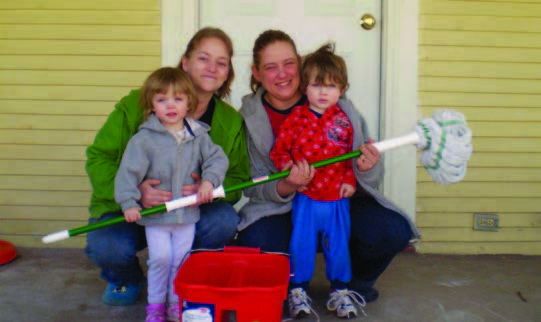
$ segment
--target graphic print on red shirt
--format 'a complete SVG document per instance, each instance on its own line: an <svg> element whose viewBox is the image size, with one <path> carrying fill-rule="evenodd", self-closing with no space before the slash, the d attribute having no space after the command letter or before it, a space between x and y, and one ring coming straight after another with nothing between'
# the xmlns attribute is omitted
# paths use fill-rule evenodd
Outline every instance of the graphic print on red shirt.
<svg viewBox="0 0 541 322"><path fill-rule="evenodd" d="M295 108L283 124L277 137L270 155L276 167L280 170L291 160L295 162L304 159L312 163L350 152L352 148L353 128L346 114L336 105L327 109L320 119L308 108L307 104ZM318 168L314 177L303 193L313 199L325 201L338 200L341 184L346 183L355 187L356 183L351 160Z"/></svg>

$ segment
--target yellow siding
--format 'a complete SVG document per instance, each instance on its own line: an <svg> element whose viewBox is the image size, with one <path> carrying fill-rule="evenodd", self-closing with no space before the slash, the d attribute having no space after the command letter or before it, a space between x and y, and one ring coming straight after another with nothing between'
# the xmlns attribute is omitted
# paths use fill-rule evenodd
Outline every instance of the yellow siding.
<svg viewBox="0 0 541 322"><path fill-rule="evenodd" d="M36 176L45 175L74 176L85 176L84 164L84 160L73 161L65 160L55 161L57 160L26 160L14 159L12 160L0 159L0 175L6 175L10 174L15 175L32 175Z"/></svg>
<svg viewBox="0 0 541 322"><path fill-rule="evenodd" d="M148 73L160 66L160 21L159 0L104 0L86 1L58 0L25 0L0 3L0 145L0 239L9 240L18 246L43 247L40 238L45 234L59 230L73 228L86 224L88 216L87 208L91 190L84 168L86 146L91 143L97 131L118 100L132 89L140 86ZM52 247L83 247L83 237L52 245Z"/></svg>
<svg viewBox="0 0 541 322"><path fill-rule="evenodd" d="M437 186L419 164L417 179L417 223L423 236L419 251L427 253L512 254L541 254L541 214L540 210L541 190L541 77L541 0L422 0L420 9L419 86L420 109L423 115L429 115L434 109L451 107L465 114L473 131L474 152L465 180L459 184L448 186ZM472 231L474 212L497 212L500 216L500 228L498 232Z"/></svg>

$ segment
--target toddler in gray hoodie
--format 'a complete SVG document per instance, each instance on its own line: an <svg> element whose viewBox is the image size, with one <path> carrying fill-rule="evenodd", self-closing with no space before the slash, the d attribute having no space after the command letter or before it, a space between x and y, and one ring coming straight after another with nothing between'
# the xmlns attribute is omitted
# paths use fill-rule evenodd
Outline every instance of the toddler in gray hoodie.
<svg viewBox="0 0 541 322"><path fill-rule="evenodd" d="M183 258L191 249L195 233L195 225L200 216L198 207L185 207L149 217L141 218L139 200L141 196L138 186L146 179L158 179L163 190L172 191L173 198L182 197L182 186L195 184L191 173L200 174L202 180L197 193L199 203L212 202L212 190L223 182L228 165L228 159L220 147L212 142L208 134L210 127L186 116L197 106L197 97L192 84L187 75L179 69L167 67L156 71L149 76L143 87L141 95L141 103L146 120L128 143L115 179L115 200L121 205L126 221L144 224L149 251L147 321L179 320L179 297L174 293L173 280Z"/></svg>

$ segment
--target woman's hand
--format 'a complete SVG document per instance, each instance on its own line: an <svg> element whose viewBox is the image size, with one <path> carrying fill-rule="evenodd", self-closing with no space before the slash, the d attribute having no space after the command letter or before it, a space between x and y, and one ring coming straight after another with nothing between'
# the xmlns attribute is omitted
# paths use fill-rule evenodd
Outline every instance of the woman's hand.
<svg viewBox="0 0 541 322"><path fill-rule="evenodd" d="M367 141L367 144L360 147L360 150L362 154L356 161L357 169L362 172L370 170L380 159L380 155L378 150L373 146L373 140L371 139Z"/></svg>
<svg viewBox="0 0 541 322"><path fill-rule="evenodd" d="M296 191L301 192L305 190L307 185L313 178L315 174L315 168L308 163L305 159L304 159L295 164L291 161L287 163L283 170L287 170L290 169L290 174L284 179L287 184L294 187Z"/></svg>
<svg viewBox="0 0 541 322"><path fill-rule="evenodd" d="M141 193L141 199L140 201L144 208L148 208L160 205L172 199L172 192L156 189L153 187L160 184L160 180L154 179L148 179L139 185L139 189Z"/></svg>
<svg viewBox="0 0 541 322"><path fill-rule="evenodd" d="M191 195L197 193L199 188L201 184L201 178L198 174L194 173L192 173L192 178L194 179L195 183L191 185L184 185L182 189L182 195L184 196Z"/></svg>
<svg viewBox="0 0 541 322"><path fill-rule="evenodd" d="M200 185L199 186L197 194L197 200L198 204L207 203L212 202L213 198L213 186L211 182L207 181L202 181Z"/></svg>
<svg viewBox="0 0 541 322"><path fill-rule="evenodd" d="M355 187L349 184L343 183L340 188L339 197L342 198L348 198L352 196L355 191Z"/></svg>
<svg viewBox="0 0 541 322"><path fill-rule="evenodd" d="M134 207L132 208L126 209L126 211L124 211L124 215L126 220L126 222L134 222L141 219L140 209L136 207Z"/></svg>

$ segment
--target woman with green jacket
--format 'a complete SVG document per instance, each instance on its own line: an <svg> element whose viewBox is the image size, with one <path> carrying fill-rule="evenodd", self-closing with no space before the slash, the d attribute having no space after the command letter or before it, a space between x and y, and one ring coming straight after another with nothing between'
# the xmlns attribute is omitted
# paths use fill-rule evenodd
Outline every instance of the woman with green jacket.
<svg viewBox="0 0 541 322"><path fill-rule="evenodd" d="M196 110L188 115L212 127L209 134L213 142L221 147L229 159L229 165L224 182L224 186L231 186L250 179L249 160L246 148L244 123L239 113L222 99L229 94L234 75L231 59L233 55L233 48L231 40L222 30L215 28L204 28L197 32L190 41L178 66L188 74L194 85L199 102ZM114 179L128 141L137 131L143 120L143 114L140 105L140 89L132 91L118 102L102 127L97 134L93 143L87 149L86 169L93 189L89 209L91 223L122 215L121 209L114 199ZM139 263L136 253L146 247L144 227L134 223L123 223L88 233L86 252L90 260L101 268L101 277L107 281L108 285L102 298L103 302L110 305L129 305L136 301L144 284L144 275ZM241 197L241 192L227 194L224 199L207 204L200 205L201 219L197 224L193 248L220 248L232 241L236 233L239 217L233 206ZM171 192L159 189L160 181L147 178L139 187L141 194L140 204L145 208L159 205L172 198ZM200 180L194 173L193 185L185 186L182 192L186 195L196 193Z"/></svg>

